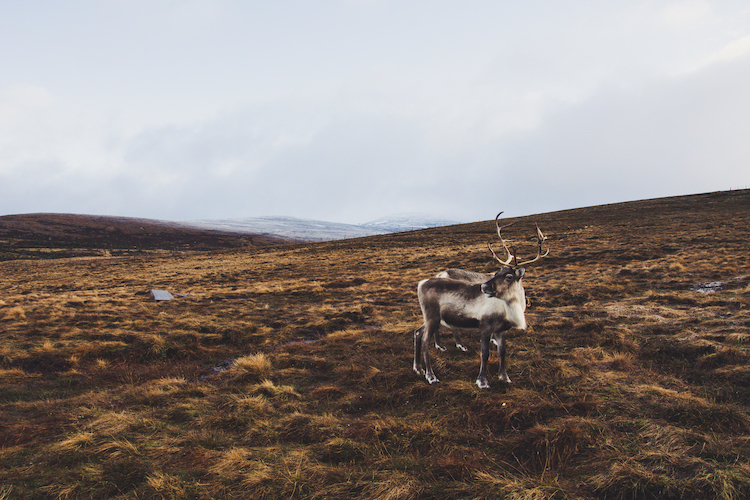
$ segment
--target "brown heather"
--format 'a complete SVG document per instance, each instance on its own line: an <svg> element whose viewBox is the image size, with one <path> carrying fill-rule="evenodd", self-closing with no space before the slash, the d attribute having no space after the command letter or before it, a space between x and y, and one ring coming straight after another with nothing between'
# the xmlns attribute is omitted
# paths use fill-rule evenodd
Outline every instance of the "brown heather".
<svg viewBox="0 0 750 500"><path fill-rule="evenodd" d="M433 388L411 371L413 330L422 322L415 291L417 282L451 266L486 272L496 269L484 244L494 235L494 221L340 242L204 251L132 252L86 240L91 256L30 261L21 259L0 231L1 250L16 259L0 262L0 499L92 498L219 499L249 498L362 499L589 499L750 498L750 191L734 191L572 210L529 217L507 230L518 241L538 222L549 236L552 255L527 269L528 331L511 331L508 356L509 388L494 378L491 390L482 392L473 383L479 369L478 339L464 335L471 352L434 352L435 369L442 382ZM157 304L147 294L152 287L191 295ZM701 294L699 284L722 282L716 291Z"/></svg>

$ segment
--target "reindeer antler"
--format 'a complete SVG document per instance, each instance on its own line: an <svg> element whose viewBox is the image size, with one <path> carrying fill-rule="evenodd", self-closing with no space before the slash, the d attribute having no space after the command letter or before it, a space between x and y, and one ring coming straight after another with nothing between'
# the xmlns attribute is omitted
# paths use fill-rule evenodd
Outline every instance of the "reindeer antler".
<svg viewBox="0 0 750 500"><path fill-rule="evenodd" d="M510 226L516 223L517 221L511 223L503 226L499 226L499 218L502 212L498 213L495 219L498 237L499 237L505 251L506 251L508 258L504 261L499 258L493 250L490 242L487 243L487 245L494 258L502 265L510 265L510 261L515 260L515 253L511 251L506 242L502 236L502 229Z"/></svg>
<svg viewBox="0 0 750 500"><path fill-rule="evenodd" d="M537 240L538 252L536 257L530 260L518 263L515 252L515 248L509 247L506 241L502 236L502 229L510 226L516 223L517 221L501 226L499 223L499 217L504 212L499 212L495 219L498 237L499 237L507 254L507 259L505 260L500 259L493 250L490 241L487 245L494 258L502 265L511 265L511 261L514 262L512 267L517 267L532 263L548 255L550 251L549 247L546 252L542 255L542 247L543 243L547 238L538 227L538 224L535 223L537 234Z"/></svg>
<svg viewBox="0 0 750 500"><path fill-rule="evenodd" d="M539 228L536 222L535 225L537 232L537 240L538 252L536 257L528 261L525 261L519 264L517 262L515 266L521 266L532 263L536 261L549 255L550 250L548 246L546 252L542 255L542 248L543 242L548 239L542 232Z"/></svg>

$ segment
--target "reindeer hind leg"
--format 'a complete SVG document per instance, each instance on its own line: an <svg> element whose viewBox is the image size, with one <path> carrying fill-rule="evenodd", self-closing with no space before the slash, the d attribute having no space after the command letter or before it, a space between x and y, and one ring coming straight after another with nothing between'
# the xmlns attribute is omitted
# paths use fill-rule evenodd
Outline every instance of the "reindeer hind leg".
<svg viewBox="0 0 750 500"><path fill-rule="evenodd" d="M436 349L443 352L447 350L440 337L440 328L438 328L434 333L434 341Z"/></svg>
<svg viewBox="0 0 750 500"><path fill-rule="evenodd" d="M440 326L438 322L425 323L425 328L421 339L422 341L421 351L422 357L422 363L426 380L431 384L435 384L439 382L439 380L435 375L432 369L429 356L429 350L428 348L431 338Z"/></svg>
<svg viewBox="0 0 750 500"><path fill-rule="evenodd" d="M459 331L455 329L452 330L452 331L456 347L460 350L464 352L468 352L468 349L462 342L459 335Z"/></svg>
<svg viewBox="0 0 750 500"><path fill-rule="evenodd" d="M422 359L422 340L425 330L425 326L423 323L419 328L415 330L414 335L414 352L413 371L418 374L422 374L424 370Z"/></svg>

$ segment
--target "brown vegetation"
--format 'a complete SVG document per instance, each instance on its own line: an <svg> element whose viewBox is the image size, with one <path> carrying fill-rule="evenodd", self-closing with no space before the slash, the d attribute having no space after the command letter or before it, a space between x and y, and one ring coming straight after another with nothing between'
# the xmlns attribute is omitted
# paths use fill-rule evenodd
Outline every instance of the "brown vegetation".
<svg viewBox="0 0 750 500"><path fill-rule="evenodd" d="M401 499L464 498L750 498L750 257L750 191L737 191L588 208L534 216L508 230L508 238L520 238L535 219L549 237L552 255L526 270L529 330L510 334L508 366L512 387L495 380L490 391L479 391L473 383L479 366L478 339L466 336L469 354L451 348L432 357L442 383L433 387L411 371L413 330L422 323L415 292L416 282L451 266L486 272L496 269L485 245L494 233L494 221L346 241L186 254L0 262L0 498L380 498ZM154 287L191 295L166 302L152 302L147 292Z"/></svg>

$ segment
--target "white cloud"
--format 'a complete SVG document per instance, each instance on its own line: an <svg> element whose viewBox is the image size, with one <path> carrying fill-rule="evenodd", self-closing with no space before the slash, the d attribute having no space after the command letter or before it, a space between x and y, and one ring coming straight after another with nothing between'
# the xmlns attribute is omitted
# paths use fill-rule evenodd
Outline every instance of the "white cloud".
<svg viewBox="0 0 750 500"><path fill-rule="evenodd" d="M734 61L735 60L746 57L750 54L750 35L746 35L728 44L720 50L713 56L709 58L709 62L717 61L726 62Z"/></svg>
<svg viewBox="0 0 750 500"><path fill-rule="evenodd" d="M0 126L12 124L23 119L29 115L49 107L55 102L51 92L44 87L38 86L14 85L0 89Z"/></svg>
<svg viewBox="0 0 750 500"><path fill-rule="evenodd" d="M695 25L707 22L712 15L712 11L711 4L705 0L689 0L669 4L663 9L662 14L664 20L669 24L677 26L681 28L688 28Z"/></svg>
<svg viewBox="0 0 750 500"><path fill-rule="evenodd" d="M616 89L601 92L589 100L557 114L537 132L530 134L504 151L505 162L526 175L538 194L541 208L572 207L641 198L720 190L749 183L750 143L743 138L750 137L750 101L747 84L750 79L750 57L733 64L677 78L664 79L641 92L631 93Z"/></svg>

